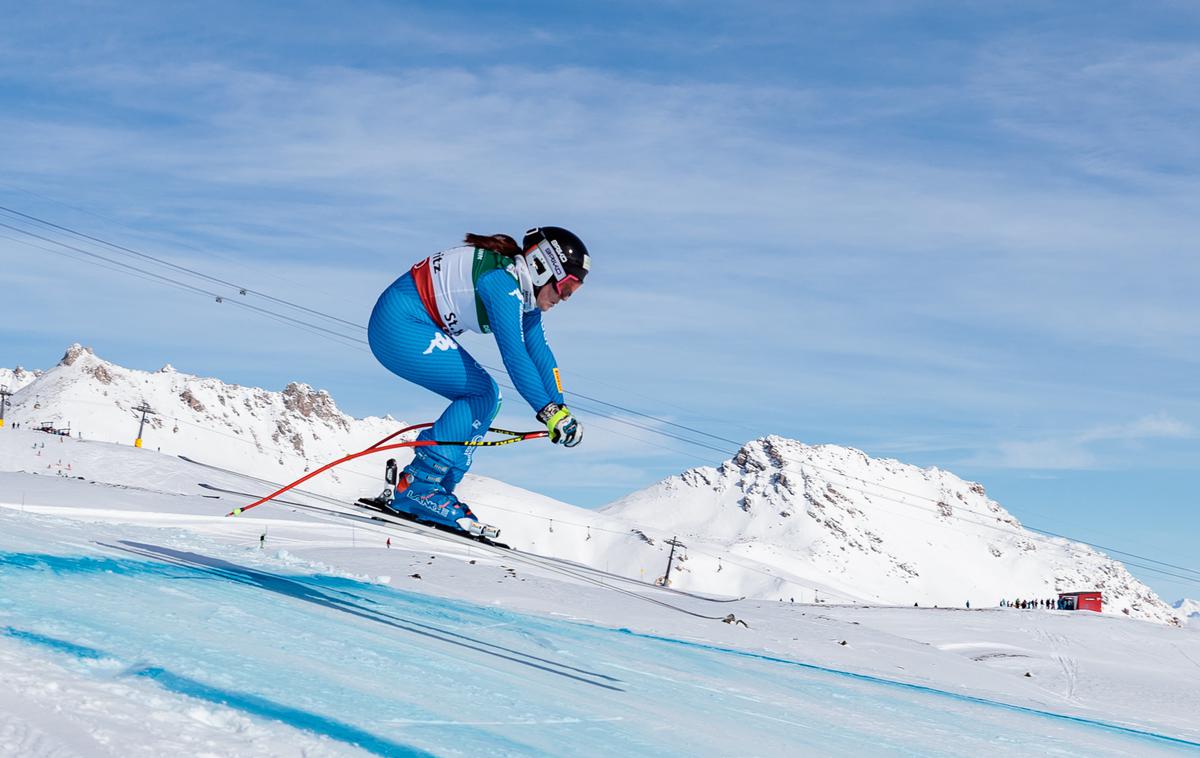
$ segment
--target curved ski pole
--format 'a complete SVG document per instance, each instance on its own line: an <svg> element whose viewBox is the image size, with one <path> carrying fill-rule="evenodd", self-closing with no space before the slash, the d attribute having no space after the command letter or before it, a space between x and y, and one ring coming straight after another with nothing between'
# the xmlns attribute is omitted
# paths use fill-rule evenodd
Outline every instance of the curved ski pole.
<svg viewBox="0 0 1200 758"><path fill-rule="evenodd" d="M548 436L548 432L537 431L533 432L520 432L490 427L487 431L514 437L518 437L522 439L531 439ZM413 430L432 427L434 422L429 422L409 426L391 434L370 446L368 450L379 446L402 434ZM492 446L509 443L521 440L505 440L490 442L438 442L439 445L488 446Z"/></svg>
<svg viewBox="0 0 1200 758"><path fill-rule="evenodd" d="M512 432L505 430L489 429L489 431L511 435L508 439L496 440L457 441L415 440L399 443L381 444L399 435L412 430L432 426L431 422L407 427L358 452L350 454L322 466L266 496L244 507L232 509L225 517L237 516L272 499L322 473L343 463L374 453L403 448L411 448L427 446L450 446L489 447L500 446L548 436L548 431L520 432Z"/></svg>
<svg viewBox="0 0 1200 758"><path fill-rule="evenodd" d="M379 446L402 434L413 430L431 427L433 426L433 422L428 422L409 426L391 434L370 446L368 450Z"/></svg>

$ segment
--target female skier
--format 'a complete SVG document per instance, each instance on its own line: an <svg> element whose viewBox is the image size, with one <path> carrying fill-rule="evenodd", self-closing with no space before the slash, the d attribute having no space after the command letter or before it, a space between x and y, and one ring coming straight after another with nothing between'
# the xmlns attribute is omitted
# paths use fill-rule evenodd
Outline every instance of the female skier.
<svg viewBox="0 0 1200 758"><path fill-rule="evenodd" d="M542 327L541 313L570 298L582 285L591 264L587 249L577 236L561 227L549 226L529 229L520 248L509 235L465 235L465 245L437 253L415 265L381 294L369 321L368 338L374 356L389 370L452 401L433 426L422 431L417 439L452 440L481 440L499 410L501 395L495 380L453 339L467 330L494 334L505 366L516 388L548 430L550 441L572 448L582 440L582 427L564 404L558 368ZM481 525L466 504L456 498L453 491L472 463L474 448L459 446L419 447L385 503L392 510L428 522L494 538L499 530Z"/></svg>

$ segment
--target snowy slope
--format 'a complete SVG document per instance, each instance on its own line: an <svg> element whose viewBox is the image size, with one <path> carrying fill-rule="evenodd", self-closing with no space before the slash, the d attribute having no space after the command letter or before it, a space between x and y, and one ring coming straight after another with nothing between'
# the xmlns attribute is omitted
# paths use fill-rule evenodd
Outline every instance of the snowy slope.
<svg viewBox="0 0 1200 758"><path fill-rule="evenodd" d="M253 482L144 449L5 428L0 434L0 460L28 470L0 472L0 754L22 755L613 755L1175 755L1200 750L1200 690L1193 672L1200 657L1200 636L1187 629L1092 613L809 605L754 600L712 602L516 553L494 552L452 538L319 514L291 505L269 505L240 518L222 518L231 498L197 486L197 480L232 489ZM569 505L539 503L563 516ZM749 626L719 622L729 613ZM325 503L297 493L298 502Z"/></svg>
<svg viewBox="0 0 1200 758"><path fill-rule="evenodd" d="M1058 591L1099 589L1104 593L1106 612L1171 623L1176 613L1117 562L1082 544L1039 536L1026 530L980 486L935 468L922 469L893 460L875 460L856 450L832 445L812 446L773 436L751 442L719 468L696 468L628 496L605 508L603 513L713 546L741 559L759 561L802 581L821 582L864 601L897 604L996 606L1002 598L1048 598Z"/></svg>

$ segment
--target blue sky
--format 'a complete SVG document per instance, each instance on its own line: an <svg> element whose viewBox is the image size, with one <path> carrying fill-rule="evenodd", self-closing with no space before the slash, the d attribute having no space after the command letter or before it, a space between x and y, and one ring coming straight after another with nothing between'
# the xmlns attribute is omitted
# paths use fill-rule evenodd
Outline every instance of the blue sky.
<svg viewBox="0 0 1200 758"><path fill-rule="evenodd" d="M1200 266L1193 251L1199 233L1200 11L1185 3L760 3L485 4L6 4L0 35L0 203L361 324L382 288L416 259L455 243L465 231L518 233L531 224L563 224L586 238L596 263L588 288L547 320L568 389L741 442L770 432L812 443L838 443L973 478L1027 523L1192 568L1200 521L1196 506ZM275 389L294 379L329 389L346 412L424 419L440 411L438 399L389 376L367 352L194 296L10 240L20 235L0 227L0 266L7 284L0 308L0 364L49 367L74 340L123 365L154 369L169 361L184 371ZM476 471L594 506L689 466L716 463L727 456L583 412L590 437L578 450L510 449L481 457ZM1169 598L1200 592L1196 585L1138 572ZM533 427L522 400L508 391L501 419ZM465 343L485 364L500 365L486 340Z"/></svg>

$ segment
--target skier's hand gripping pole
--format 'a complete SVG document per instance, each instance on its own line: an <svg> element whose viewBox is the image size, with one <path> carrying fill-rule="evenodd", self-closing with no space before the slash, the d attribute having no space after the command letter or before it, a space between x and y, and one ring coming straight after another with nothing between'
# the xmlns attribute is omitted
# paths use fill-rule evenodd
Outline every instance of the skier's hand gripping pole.
<svg viewBox="0 0 1200 758"><path fill-rule="evenodd" d="M556 444L561 444L567 447L574 447L580 443L583 435L582 426L567 407L551 402L538 411L536 418L547 426L549 439Z"/></svg>

